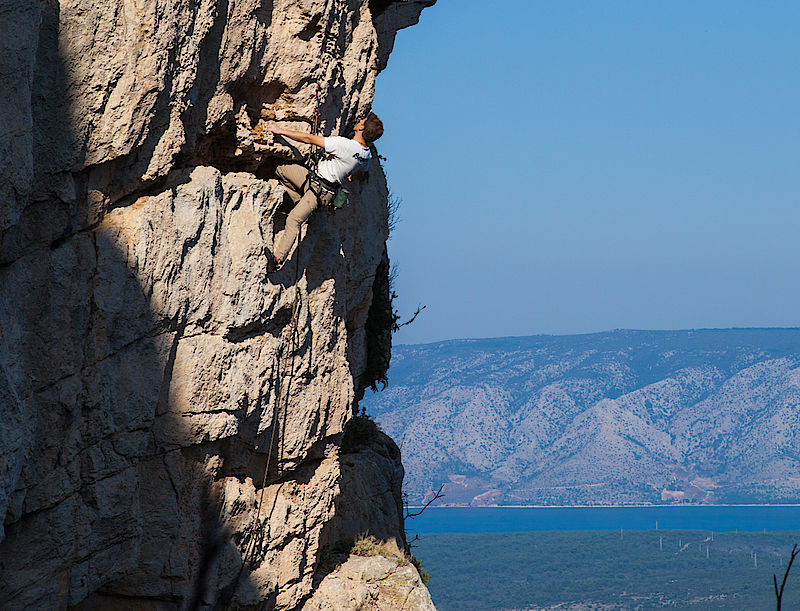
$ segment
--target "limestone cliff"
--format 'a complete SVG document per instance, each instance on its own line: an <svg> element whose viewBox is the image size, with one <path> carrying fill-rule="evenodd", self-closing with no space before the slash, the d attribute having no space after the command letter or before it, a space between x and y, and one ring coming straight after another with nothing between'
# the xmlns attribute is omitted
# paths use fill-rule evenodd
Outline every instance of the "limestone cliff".
<svg viewBox="0 0 800 611"><path fill-rule="evenodd" d="M7 609L79 607L85 609L302 608L325 578L320 562L326 551L367 532L403 546L400 454L390 439L366 426L342 436L375 372L367 357L388 350L385 333L365 333L370 310L386 306L383 277L387 231L387 184L378 166L351 196L351 206L333 215L317 212L284 269L267 279L265 253L283 219L283 190L273 178L277 162L304 154L282 142L254 143L250 130L263 118L307 131L317 102L324 134L341 133L371 106L376 75L385 65L398 29L414 24L428 0L0 0L0 525L0 607ZM413 599L431 605L423 586L415 582ZM380 594L359 598L381 606Z"/></svg>

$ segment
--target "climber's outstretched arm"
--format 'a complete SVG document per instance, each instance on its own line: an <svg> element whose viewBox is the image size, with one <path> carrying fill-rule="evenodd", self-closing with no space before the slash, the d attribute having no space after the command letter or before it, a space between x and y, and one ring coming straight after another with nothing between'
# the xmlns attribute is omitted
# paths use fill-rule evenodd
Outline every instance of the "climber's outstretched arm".
<svg viewBox="0 0 800 611"><path fill-rule="evenodd" d="M268 124L265 131L284 136L290 139L324 148L324 139L322 136L281 128L273 124Z"/></svg>

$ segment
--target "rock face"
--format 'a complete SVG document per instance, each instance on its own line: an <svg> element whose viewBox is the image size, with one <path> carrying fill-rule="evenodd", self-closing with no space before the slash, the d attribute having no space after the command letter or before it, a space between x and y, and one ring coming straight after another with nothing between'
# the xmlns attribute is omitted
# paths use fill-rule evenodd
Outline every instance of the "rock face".
<svg viewBox="0 0 800 611"><path fill-rule="evenodd" d="M543 336L457 341L417 346L398 346L393 357L390 388L362 402L388 433L402 439L407 470L406 489L413 502L445 483L445 502L461 504L550 504L698 502L752 503L799 502L800 486L800 329L734 329L673 332L625 331L573 336Z"/></svg>
<svg viewBox="0 0 800 611"><path fill-rule="evenodd" d="M320 586L306 607L310 611L376 611L391 610L396 611L432 608L432 601L415 568L409 564L401 565L395 560L380 557L364 558L353 556L323 580Z"/></svg>
<svg viewBox="0 0 800 611"><path fill-rule="evenodd" d="M392 2L369 0L0 1L0 381L0 605L5 609L80 607L84 609L301 608L314 591L321 552L366 531L403 546L400 454L390 440L373 429L342 446L343 432L355 415L358 400L377 375L367 356L389 350L385 335L365 332L376 303L386 305L375 270L384 269L388 186L378 165L352 193L350 207L333 215L315 213L283 270L267 279L266 254L285 216L282 187L273 179L276 164L306 153L283 142L254 142L250 131L263 118L308 131L317 105L324 134L341 133L371 107L376 74L385 66L397 29L413 24L430 0Z"/></svg>

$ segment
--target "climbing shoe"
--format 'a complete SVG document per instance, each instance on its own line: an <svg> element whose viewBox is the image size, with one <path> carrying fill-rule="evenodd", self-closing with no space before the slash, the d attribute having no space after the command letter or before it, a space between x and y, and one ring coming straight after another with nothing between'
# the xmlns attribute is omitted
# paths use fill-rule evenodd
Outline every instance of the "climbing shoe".
<svg viewBox="0 0 800 611"><path fill-rule="evenodd" d="M272 274L280 269L281 265L274 257L269 257L267 265L267 274Z"/></svg>
<svg viewBox="0 0 800 611"><path fill-rule="evenodd" d="M281 266L270 250L265 249L267 258L266 272L268 275L273 273L277 271Z"/></svg>

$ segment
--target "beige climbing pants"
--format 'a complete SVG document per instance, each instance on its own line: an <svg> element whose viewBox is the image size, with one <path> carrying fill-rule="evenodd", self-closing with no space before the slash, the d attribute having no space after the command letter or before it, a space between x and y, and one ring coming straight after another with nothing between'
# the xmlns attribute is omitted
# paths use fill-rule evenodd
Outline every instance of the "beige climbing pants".
<svg viewBox="0 0 800 611"><path fill-rule="evenodd" d="M275 239L273 255L280 263L284 262L288 254L298 237L302 225L319 205L329 205L335 196L315 183L311 183L308 179L309 170L300 164L279 165L276 171L279 180L285 187L295 205L287 218L284 230L279 233Z"/></svg>

